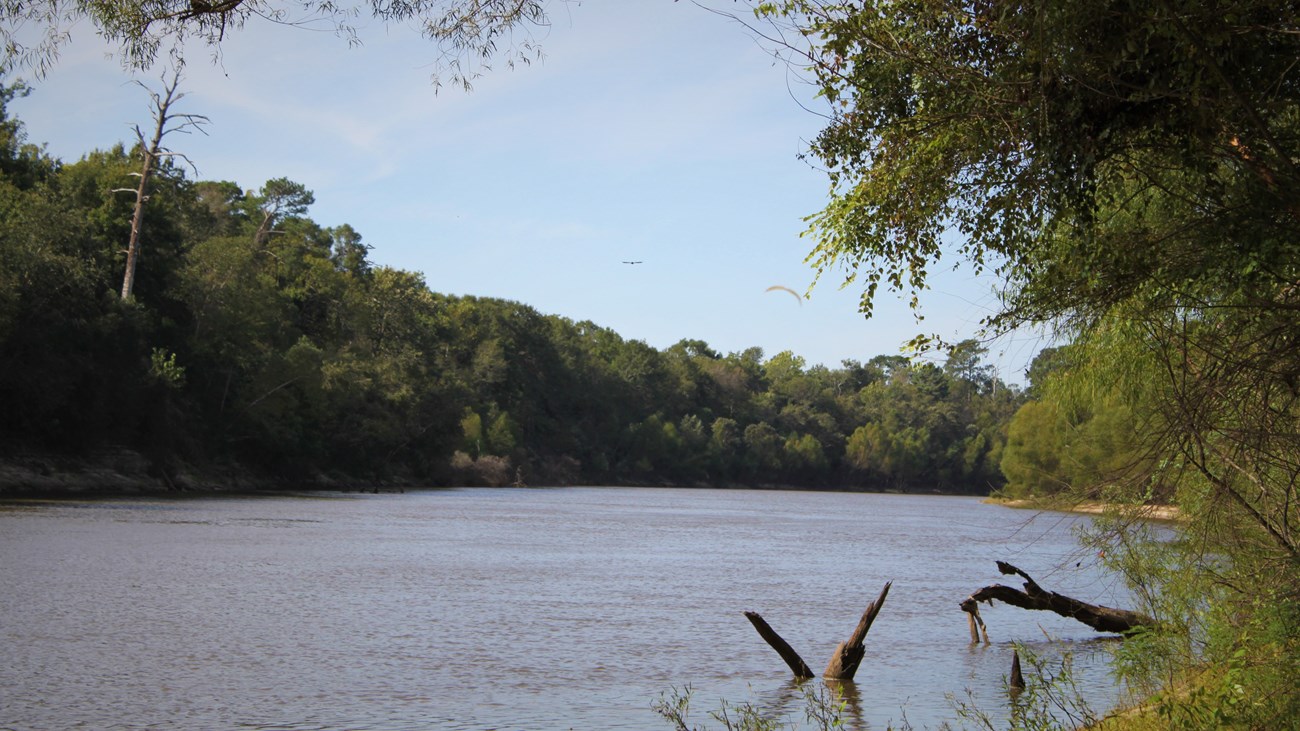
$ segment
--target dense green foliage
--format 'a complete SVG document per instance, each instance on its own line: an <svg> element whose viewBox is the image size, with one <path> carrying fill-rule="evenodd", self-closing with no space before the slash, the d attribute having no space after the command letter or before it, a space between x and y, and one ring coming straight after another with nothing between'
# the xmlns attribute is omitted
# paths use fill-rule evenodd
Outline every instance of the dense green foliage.
<svg viewBox="0 0 1300 731"><path fill-rule="evenodd" d="M1173 494L1160 482L1137 414L1149 412L1149 404L1129 402L1111 389L1089 389L1084 393L1068 396L1059 390L1071 378L1069 355L1076 349L1064 347L1044 349L1030 366L1028 394L1039 394L1021 406L1008 426L1008 442L1003 452L1001 468L1008 481L1000 494L1012 498L1039 498L1059 496L1072 500L1113 498L1111 488L1119 484L1131 485L1144 480L1147 488L1141 500L1169 501ZM1059 385L1055 391L1045 384L1054 380Z"/></svg>
<svg viewBox="0 0 1300 731"><path fill-rule="evenodd" d="M887 356L827 369L786 351L767 358L757 347L723 356L699 340L684 340L662 351L594 324L541 314L522 303L433 293L416 273L374 265L361 235L349 226L324 227L306 217L314 197L303 184L279 178L248 192L233 182L188 180L180 167L162 165L148 200L134 298L116 298L134 196L114 192L138 167L138 150L97 151L66 165L25 144L20 124L6 116L0 158L0 399L6 404L0 430L6 451L49 450L82 453L108 447L138 449L167 480L193 469L231 464L289 478L398 479L431 483L534 483L765 484L986 492L1002 484L998 468L1005 426L1021 399L979 362L984 350L971 342L940 365Z"/></svg>
<svg viewBox="0 0 1300 731"><path fill-rule="evenodd" d="M1028 323L1053 325L1070 345L1061 363L1044 363L1045 381L1012 424L1003 462L1013 491L1104 498L1121 505L1172 498L1187 519L1176 541L1123 520L1092 538L1163 621L1163 630L1129 644L1123 671L1169 689L1160 706L1165 722L1177 728L1283 728L1300 718L1300 435L1300 64L1300 8L1285 0L1136 0L993 2L934 0L847 3L792 0L759 5L759 16L775 23L793 61L808 69L835 111L811 151L831 171L832 202L812 220L813 262L824 271L839 264L864 280L864 310L880 286L919 296L929 270L948 256L963 257L1002 276L1002 307L985 321L993 332Z"/></svg>

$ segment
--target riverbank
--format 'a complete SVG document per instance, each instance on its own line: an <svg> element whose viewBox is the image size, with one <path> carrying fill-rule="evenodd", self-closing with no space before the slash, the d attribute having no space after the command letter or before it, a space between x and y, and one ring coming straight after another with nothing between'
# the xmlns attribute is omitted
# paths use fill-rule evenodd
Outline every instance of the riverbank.
<svg viewBox="0 0 1300 731"><path fill-rule="evenodd" d="M1008 499L990 496L982 502L1012 508L1042 511L1066 512L1099 515L1104 514L1117 514L1123 511L1125 515L1139 519L1175 522L1183 518L1178 506L1153 504L1135 505L1121 505L1094 501L1068 502L1055 498L1029 499Z"/></svg>
<svg viewBox="0 0 1300 731"><path fill-rule="evenodd" d="M318 472L304 476L291 477L269 474L231 463L190 464L170 459L164 467L140 453L123 447L109 447L78 454L16 449L0 450L0 499L67 499L157 496L299 492L394 492L431 487L468 486L510 486L483 483L451 472L436 479L394 476L364 477ZM528 484L552 486L598 486L782 490L973 496L968 492L922 488L906 489L851 485L801 485L772 482L710 484L706 482L683 484L649 478L606 478L598 482L584 482L571 474L559 476L553 473L531 474L525 469Z"/></svg>
<svg viewBox="0 0 1300 731"><path fill-rule="evenodd" d="M24 451L0 456L0 499L91 499L125 497L169 497L221 495L276 494L290 492L373 492L400 491L412 485L388 480L364 480L319 474L304 478L291 479L257 472L240 465L224 463L186 464L173 462L165 468L129 448L106 448L79 455Z"/></svg>
<svg viewBox="0 0 1300 731"><path fill-rule="evenodd" d="M108 449L81 456L27 452L0 458L0 498L98 497L172 495L188 493L229 493L254 492L270 488L272 483L239 469L213 467L200 472L186 468L162 470L141 454L127 449Z"/></svg>

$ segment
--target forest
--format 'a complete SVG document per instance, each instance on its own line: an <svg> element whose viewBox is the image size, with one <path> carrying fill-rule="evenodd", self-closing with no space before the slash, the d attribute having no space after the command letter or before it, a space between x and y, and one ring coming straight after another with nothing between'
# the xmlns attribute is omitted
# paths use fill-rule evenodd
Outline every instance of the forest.
<svg viewBox="0 0 1300 731"><path fill-rule="evenodd" d="M162 157L153 173L138 235L140 256L128 297L122 295L143 144L90 151L74 163L52 159L0 105L0 397L6 405L0 424L0 450L10 462L56 466L61 456L131 455L160 486L180 489L224 474L295 486L560 484L749 485L986 493L1004 484L999 468L1008 422L1025 397L981 361L986 349L972 339L931 363L889 353L825 368L789 351L768 355L758 348L724 354L689 336L663 351L593 323L544 314L521 302L430 292L420 273L374 265L362 234L349 226L323 227L309 217L314 195L305 185L281 177L248 189L233 181L191 180L182 161ZM0 91L5 106L27 89L16 81Z"/></svg>
<svg viewBox="0 0 1300 731"><path fill-rule="evenodd" d="M1142 699L1095 729L1296 729L1300 708L1300 220L1300 12L1278 0L947 2L746 2L734 17L828 103L824 127L805 151L828 175L826 208L808 218L812 268L860 289L866 315L885 291L921 301L939 267L957 259L998 278L998 308L983 320L982 338L1044 326L1063 344L1039 355L1023 393L991 377L979 341L939 344L931 361L884 355L834 369L808 365L793 353L718 353L689 338L662 352L589 323L564 322L517 303L448 297L428 291L417 274L373 266L358 232L313 224L309 189L286 179L249 191L232 182L191 181L164 160L146 210L142 257L133 297L118 296L133 206L112 190L129 187L139 149L98 150L71 164L48 159L6 115L0 142L0 340L5 452L136 450L166 482L194 466L229 465L290 478L415 479L431 484L595 481L679 484L773 484L965 491L1110 506L1079 540L1120 578L1152 626L1129 633L1114 654L1114 677ZM64 18L86 18L136 68L152 68L164 40L192 36L215 45L270 3L239 1L189 10L162 3L88 4L57 15L38 2L3 8L9 57L36 69L56 61ZM528 29L545 28L547 2L417 2L389 9L306 2L346 36L352 12L400 22L421 18L424 36L451 51L447 79L468 85L481 65L458 61L522 57L535 50ZM1051 709L1066 668L1031 672L1029 705ZM1155 501L1177 506L1177 527L1153 525L1141 511ZM25 49L12 35L28 21L47 27L46 41ZM1078 728L1028 714L1015 728Z"/></svg>

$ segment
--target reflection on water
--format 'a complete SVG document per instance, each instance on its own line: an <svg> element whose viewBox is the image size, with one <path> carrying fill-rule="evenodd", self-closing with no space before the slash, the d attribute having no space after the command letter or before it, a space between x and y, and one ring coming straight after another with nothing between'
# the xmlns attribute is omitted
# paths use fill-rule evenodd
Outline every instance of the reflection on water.
<svg viewBox="0 0 1300 731"><path fill-rule="evenodd" d="M1001 606L983 611L993 644L972 646L959 601L978 587L1001 580L992 561L1008 559L1049 589L1113 606L1127 603L1113 580L1100 575L1071 539L1075 516L1038 517L964 498L807 492L578 488L570 489L474 489L320 498L213 499L45 504L0 512L0 729L666 729L650 706L664 691L691 686L697 723L723 699L803 716L804 690L741 613L757 610L818 672L887 579L895 584L871 632L856 683L842 684L848 729L881 729L905 717L920 728L954 717L950 694L1002 717L1009 706L1003 687L1015 641L1027 642L1045 658L1070 649L1084 694L1104 707L1117 697L1104 671L1109 645L1080 623Z"/></svg>

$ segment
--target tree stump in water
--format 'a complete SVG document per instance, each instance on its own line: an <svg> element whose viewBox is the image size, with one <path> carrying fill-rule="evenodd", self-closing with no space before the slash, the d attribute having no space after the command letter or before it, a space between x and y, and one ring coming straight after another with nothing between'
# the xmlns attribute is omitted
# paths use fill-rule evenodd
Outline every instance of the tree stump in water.
<svg viewBox="0 0 1300 731"><path fill-rule="evenodd" d="M852 680L865 654L865 638L888 593L892 582L887 582L876 600L870 603L860 619L848 641L838 644L823 675L828 679L843 680ZM763 638L783 659L799 680L813 678L813 673L797 652L766 623L756 612L746 611L745 615Z"/></svg>
<svg viewBox="0 0 1300 731"><path fill-rule="evenodd" d="M1020 659L1017 651L1013 649L1013 659L1008 684L1010 690L1014 693L1024 690L1026 686L1021 667Z"/></svg>
<svg viewBox="0 0 1300 731"><path fill-rule="evenodd" d="M864 640L890 589L892 582L887 582L876 600L868 605L849 639L837 646L823 674L827 678L843 680L852 680L865 654Z"/></svg>

